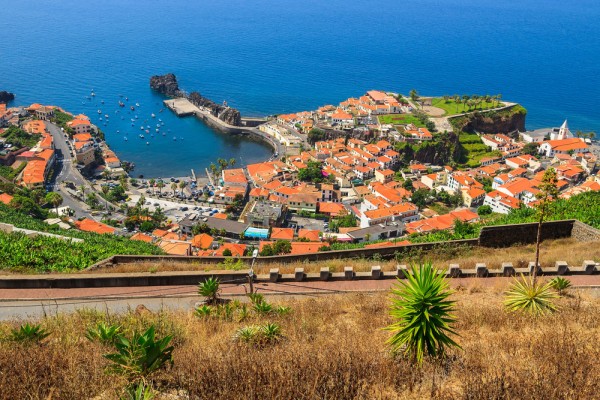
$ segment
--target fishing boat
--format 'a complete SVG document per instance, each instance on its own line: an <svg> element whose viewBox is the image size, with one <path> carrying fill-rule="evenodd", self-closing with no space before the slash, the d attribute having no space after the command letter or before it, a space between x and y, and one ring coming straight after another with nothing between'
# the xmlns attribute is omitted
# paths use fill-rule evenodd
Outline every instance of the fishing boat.
<svg viewBox="0 0 600 400"><path fill-rule="evenodd" d="M121 101L119 101L118 105L119 103L119 107L124 107L125 104Z"/></svg>
<svg viewBox="0 0 600 400"><path fill-rule="evenodd" d="M139 137L143 139L145 136L142 134L140 134Z"/></svg>
<svg viewBox="0 0 600 400"><path fill-rule="evenodd" d="M124 139L124 141L128 141L128 138L126 136L122 139Z"/></svg>
<svg viewBox="0 0 600 400"><path fill-rule="evenodd" d="M102 114L102 112L99 108L97 111L98 114Z"/></svg>
<svg viewBox="0 0 600 400"><path fill-rule="evenodd" d="M149 130L145 130L145 131L148 135L150 132Z"/></svg>
<svg viewBox="0 0 600 400"><path fill-rule="evenodd" d="M104 119L101 117L99 117L99 120L102 121Z"/></svg>
<svg viewBox="0 0 600 400"><path fill-rule="evenodd" d="M130 106L130 110L133 111L135 110L135 107L134 106Z"/></svg>
<svg viewBox="0 0 600 400"><path fill-rule="evenodd" d="M154 113L152 113L151 116L153 118L155 118L156 117Z"/></svg>

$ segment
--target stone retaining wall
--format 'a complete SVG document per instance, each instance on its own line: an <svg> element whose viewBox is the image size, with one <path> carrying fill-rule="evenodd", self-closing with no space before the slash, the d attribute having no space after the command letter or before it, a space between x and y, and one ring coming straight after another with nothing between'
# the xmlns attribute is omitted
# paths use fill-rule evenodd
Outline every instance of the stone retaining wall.
<svg viewBox="0 0 600 400"><path fill-rule="evenodd" d="M524 224L516 224L497 226L487 226L482 228L479 237L479 245L485 247L493 247L497 248L508 247L517 244L528 244L535 243L537 239L537 235L538 223L526 223ZM574 225L576 220L562 220L556 221L544 222L542 226L542 240L566 238L571 237ZM579 222L584 226L588 226Z"/></svg>

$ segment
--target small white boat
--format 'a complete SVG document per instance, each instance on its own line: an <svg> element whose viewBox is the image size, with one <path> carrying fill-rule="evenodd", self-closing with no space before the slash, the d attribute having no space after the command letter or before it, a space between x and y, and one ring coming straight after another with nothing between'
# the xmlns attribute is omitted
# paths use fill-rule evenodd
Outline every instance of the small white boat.
<svg viewBox="0 0 600 400"><path fill-rule="evenodd" d="M140 126L140 130L144 130L144 127L142 126Z"/></svg>
<svg viewBox="0 0 600 400"><path fill-rule="evenodd" d="M107 114L104 115L105 118L109 118L109 115Z"/></svg>
<svg viewBox="0 0 600 400"><path fill-rule="evenodd" d="M175 137L173 137L173 140L176 141L178 139Z"/></svg>
<svg viewBox="0 0 600 400"><path fill-rule="evenodd" d="M130 119L132 123L133 122L136 120L132 118Z"/></svg>
<svg viewBox="0 0 600 400"><path fill-rule="evenodd" d="M158 118L160 119L157 121L162 122L162 119Z"/></svg>
<svg viewBox="0 0 600 400"><path fill-rule="evenodd" d="M98 114L102 114L102 112L99 108L97 111Z"/></svg>
<svg viewBox="0 0 600 400"><path fill-rule="evenodd" d="M91 96L94 97L95 97L95 93L93 92L91 92Z"/></svg>
<svg viewBox="0 0 600 400"><path fill-rule="evenodd" d="M104 100L101 100L101 104L104 104Z"/></svg>
<svg viewBox="0 0 600 400"><path fill-rule="evenodd" d="M137 106L135 107L140 107L139 103L134 104Z"/></svg>
<svg viewBox="0 0 600 400"><path fill-rule="evenodd" d="M166 136L166 133L164 132L161 134L164 136Z"/></svg>
<svg viewBox="0 0 600 400"><path fill-rule="evenodd" d="M145 135L141 134L138 136L143 139L145 137L143 136Z"/></svg>
<svg viewBox="0 0 600 400"><path fill-rule="evenodd" d="M149 130L145 130L145 131L147 134L151 132Z"/></svg>
<svg viewBox="0 0 600 400"><path fill-rule="evenodd" d="M125 140L123 141L128 141L128 138L126 137L122 138Z"/></svg>
<svg viewBox="0 0 600 400"><path fill-rule="evenodd" d="M154 113L152 113L151 116L153 118L155 118L156 117Z"/></svg>
<svg viewBox="0 0 600 400"><path fill-rule="evenodd" d="M102 121L104 119L101 117L99 117L99 120Z"/></svg>
<svg viewBox="0 0 600 400"><path fill-rule="evenodd" d="M138 119L138 115L135 115L135 119Z"/></svg>
<svg viewBox="0 0 600 400"><path fill-rule="evenodd" d="M158 133L159 131L158 127L155 131Z"/></svg>
<svg viewBox="0 0 600 400"><path fill-rule="evenodd" d="M146 145L149 145L151 143L147 142L146 141Z"/></svg>

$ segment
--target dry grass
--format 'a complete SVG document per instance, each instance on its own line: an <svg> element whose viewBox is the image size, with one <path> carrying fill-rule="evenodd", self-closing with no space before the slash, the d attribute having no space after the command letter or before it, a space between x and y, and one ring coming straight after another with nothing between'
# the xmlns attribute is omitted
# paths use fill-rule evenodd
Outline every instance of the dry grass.
<svg viewBox="0 0 600 400"><path fill-rule="evenodd" d="M526 267L530 261L535 260L535 245L525 245L498 249L474 247L452 248L444 247L427 252L415 252L404 256L398 261L351 259L346 259L315 262L273 263L261 265L260 258L256 268L257 274L268 274L270 268L279 268L282 274L292 274L295 268L302 267L309 273L318 273L321 267L326 266L333 272L342 272L345 266L352 266L356 272L370 271L371 265L380 265L384 271L393 271L398 263L410 264L424 260L432 261L435 265L445 269L451 263L458 263L462 268L473 269L476 263L485 262L490 269L500 269L502 262L512 262L515 267ZM580 266L585 259L600 260L600 242L579 242L574 239L568 239L550 240L543 243L541 249L541 261L542 267L554 267L554 262L558 260L565 261L574 266ZM220 268L213 264L203 264L200 260L196 263L184 263L170 262L121 264L116 266L83 272L101 273L105 272L116 273L141 272L192 271L210 271Z"/></svg>
<svg viewBox="0 0 600 400"><path fill-rule="evenodd" d="M102 399L115 399L124 382L103 372L106 362L101 356L107 349L83 339L85 328L101 320L122 324L130 330L156 324L160 335L174 334L174 366L153 376L153 381L163 392L184 392L189 399L480 399L504 398L519 399L591 399L600 394L600 327L600 299L576 297L561 299L561 311L553 315L537 319L516 315L507 315L502 309L502 297L496 289L463 290L456 294L459 340L463 350L452 350L445 362L428 361L418 370L406 360L392 358L384 345L389 333L380 329L391 322L387 312L388 300L385 294L359 294L331 296L316 299L288 298L284 303L292 308L292 313L286 316L254 318L243 322L216 319L200 320L188 312L172 312L113 315L85 311L70 315L47 318L40 322L54 333L41 345L24 346L2 341L0 346L0 399L84 399L102 395ZM261 349L234 343L231 336L241 325L273 321L281 324L286 339L278 344ZM0 324L0 336L5 334L16 323Z"/></svg>

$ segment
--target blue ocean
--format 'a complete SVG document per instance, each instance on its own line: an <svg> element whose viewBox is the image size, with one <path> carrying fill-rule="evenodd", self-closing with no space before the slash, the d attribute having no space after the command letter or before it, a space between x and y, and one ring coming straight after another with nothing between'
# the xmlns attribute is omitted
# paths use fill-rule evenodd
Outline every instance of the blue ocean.
<svg viewBox="0 0 600 400"><path fill-rule="evenodd" d="M218 102L225 100L248 117L312 109L375 89L408 92L414 88L424 95L465 94L502 94L503 99L522 103L528 110L527 128L556 126L568 119L572 130L600 131L598 105L600 98L600 3L596 0L561 1L553 0L422 0L407 2L388 0L355 2L336 0L225 0L217 1L113 0L91 1L3 0L0 22L3 40L0 49L0 89L16 93L15 104L45 103L59 105L75 113L86 112L106 133L108 143L121 158L136 163L134 175L157 176L189 175L190 169L201 170L218 157L238 159L238 166L268 158L271 149L259 143L217 133L193 118L178 119L167 110L161 113L162 99L148 88L150 75L175 72L183 90L195 90ZM127 97L130 104L139 103L134 113L118 107L118 100ZM140 140L141 126L150 127L151 134Z"/></svg>

